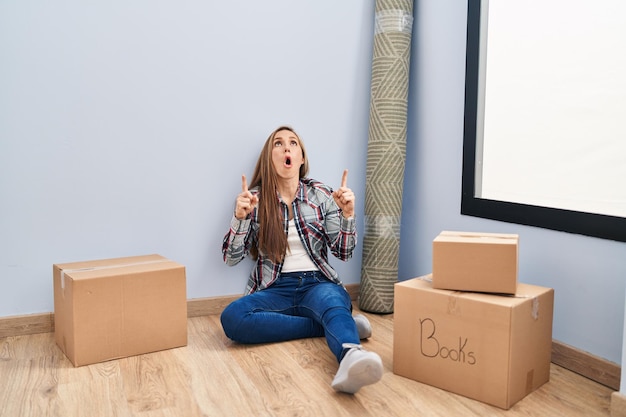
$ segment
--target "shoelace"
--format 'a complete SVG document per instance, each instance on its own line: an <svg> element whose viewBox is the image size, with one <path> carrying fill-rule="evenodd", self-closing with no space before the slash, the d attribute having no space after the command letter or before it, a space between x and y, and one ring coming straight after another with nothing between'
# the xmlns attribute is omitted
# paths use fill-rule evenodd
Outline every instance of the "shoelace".
<svg viewBox="0 0 626 417"><path fill-rule="evenodd" d="M349 350L350 349L354 349L363 350L363 348L361 344L347 343L343 343L342 346L342 348Z"/></svg>

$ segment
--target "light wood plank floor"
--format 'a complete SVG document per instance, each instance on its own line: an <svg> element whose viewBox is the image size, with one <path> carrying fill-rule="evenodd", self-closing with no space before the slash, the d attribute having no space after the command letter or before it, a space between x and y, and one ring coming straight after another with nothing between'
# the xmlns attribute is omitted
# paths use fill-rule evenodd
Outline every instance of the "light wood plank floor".
<svg viewBox="0 0 626 417"><path fill-rule="evenodd" d="M395 375L392 371L392 315L368 315L373 325L374 336L365 343L367 349L375 351L381 355L385 369L382 381L362 389L355 395L335 393L329 385L338 366L322 338L267 345L245 346L234 344L223 335L218 316L195 317L188 320L189 343L186 347L82 367L75 368L55 345L52 333L2 338L0 342L0 417L16 417L179 416L184 417L217 416L360 416L569 416L609 416L611 389L552 364L550 381L506 411Z"/></svg>

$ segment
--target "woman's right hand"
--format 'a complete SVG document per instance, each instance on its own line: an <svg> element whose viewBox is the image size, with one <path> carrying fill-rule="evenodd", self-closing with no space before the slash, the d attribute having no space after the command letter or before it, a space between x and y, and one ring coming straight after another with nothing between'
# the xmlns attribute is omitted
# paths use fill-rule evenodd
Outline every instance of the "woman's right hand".
<svg viewBox="0 0 626 417"><path fill-rule="evenodd" d="M239 220L244 220L253 210L256 206L258 202L258 197L252 194L248 189L247 181L245 175L242 175L242 192L238 196L236 200L235 213L235 217Z"/></svg>

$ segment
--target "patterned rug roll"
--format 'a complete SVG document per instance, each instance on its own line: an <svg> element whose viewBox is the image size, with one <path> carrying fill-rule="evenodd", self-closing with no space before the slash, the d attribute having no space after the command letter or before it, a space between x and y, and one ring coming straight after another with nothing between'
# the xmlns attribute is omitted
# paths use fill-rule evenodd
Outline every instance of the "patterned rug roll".
<svg viewBox="0 0 626 417"><path fill-rule="evenodd" d="M406 156L407 110L410 54L413 17L413 0L376 0L375 32L372 71L369 133L366 174L365 217L365 231L363 241L363 259L359 303L359 308L365 311L377 313L393 313L394 295L394 285L397 281L403 184Z"/></svg>

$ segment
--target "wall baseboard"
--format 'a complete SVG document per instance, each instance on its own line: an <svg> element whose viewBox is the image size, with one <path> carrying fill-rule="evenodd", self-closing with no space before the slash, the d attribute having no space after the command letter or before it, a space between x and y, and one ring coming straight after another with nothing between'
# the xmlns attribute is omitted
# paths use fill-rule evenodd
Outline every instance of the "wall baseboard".
<svg viewBox="0 0 626 417"><path fill-rule="evenodd" d="M214 297L193 299L187 300L187 317L196 317L203 316L220 314L227 305L238 298L240 296L222 296L218 297Z"/></svg>
<svg viewBox="0 0 626 417"><path fill-rule="evenodd" d="M40 314L33 314L20 316L0 317L0 338L4 337L25 335L50 332L54 331L54 313L42 313Z"/></svg>
<svg viewBox="0 0 626 417"><path fill-rule="evenodd" d="M557 341L553 340L551 361L560 366L615 390L620 390L621 367L617 364L598 357L589 353Z"/></svg>
<svg viewBox="0 0 626 417"><path fill-rule="evenodd" d="M621 369L619 365L595 356L587 352L572 347L553 339L552 348L552 362L569 370L617 391L620 387ZM0 338L7 337L52 332L54 331L54 313L43 313L19 316L0 317ZM236 296L224 296L194 299L187 300L187 317L194 317L218 314L231 302L240 297ZM353 301L358 300L359 290L359 284L349 284L345 285Z"/></svg>

